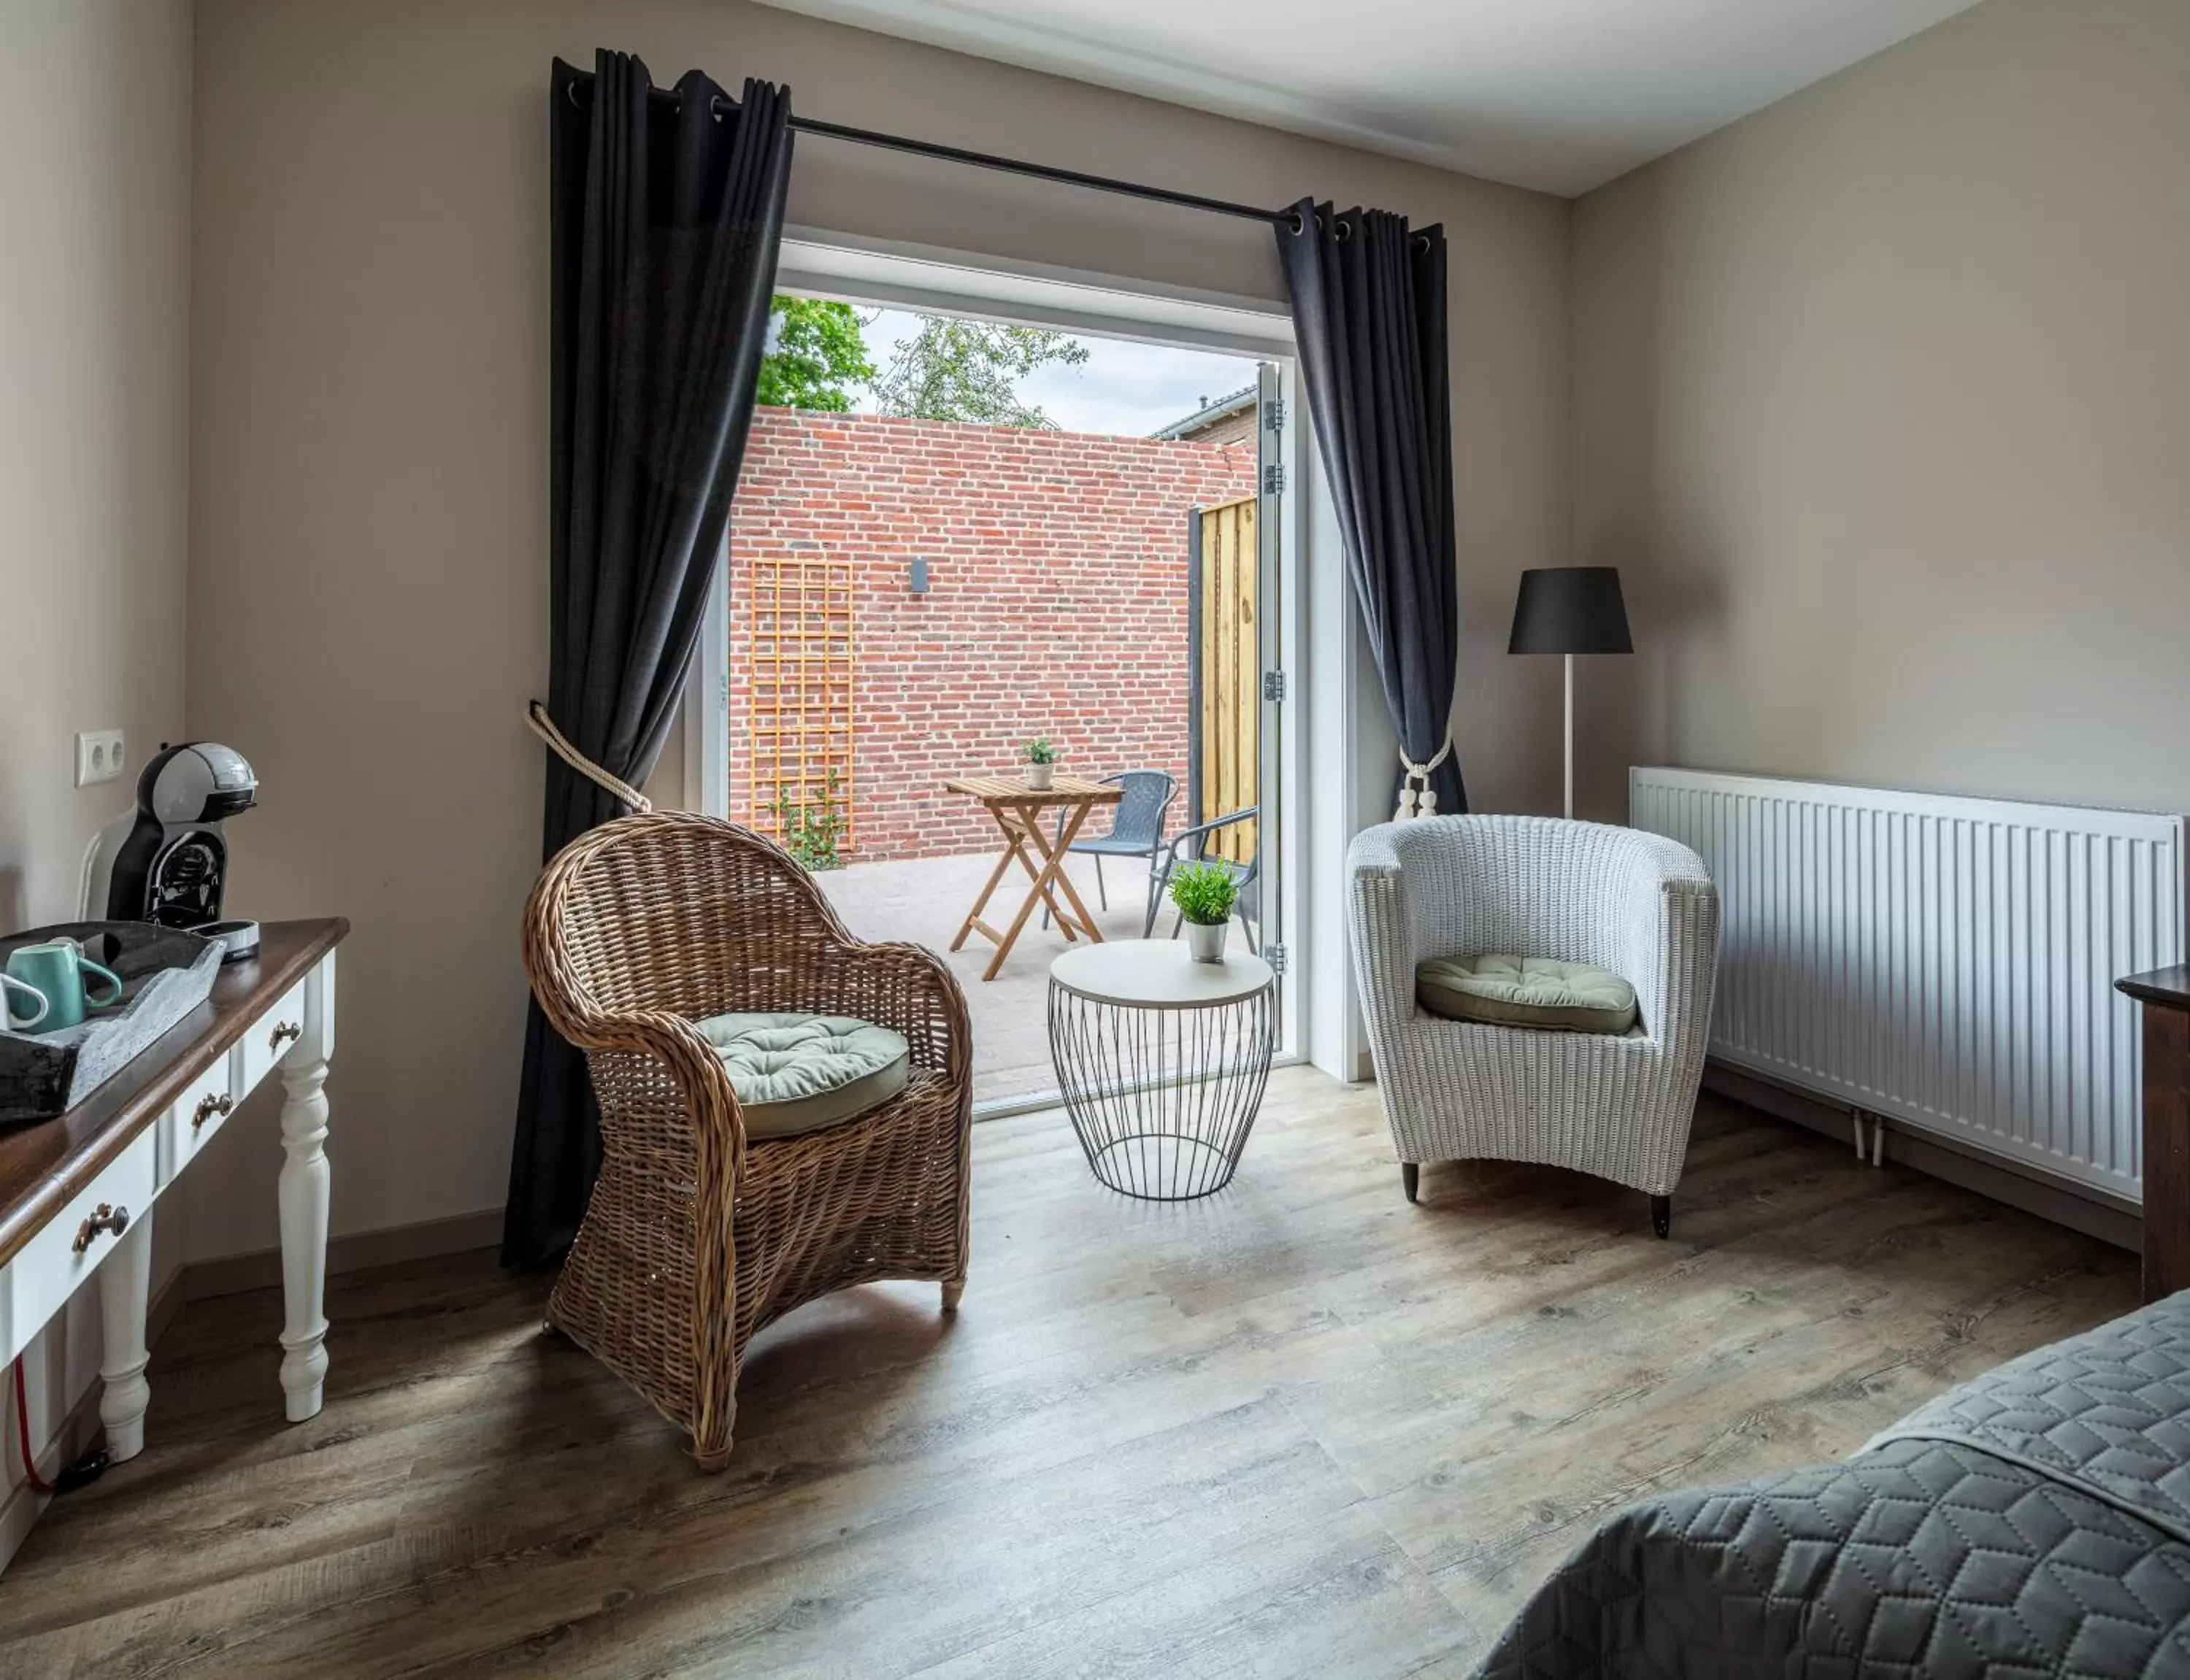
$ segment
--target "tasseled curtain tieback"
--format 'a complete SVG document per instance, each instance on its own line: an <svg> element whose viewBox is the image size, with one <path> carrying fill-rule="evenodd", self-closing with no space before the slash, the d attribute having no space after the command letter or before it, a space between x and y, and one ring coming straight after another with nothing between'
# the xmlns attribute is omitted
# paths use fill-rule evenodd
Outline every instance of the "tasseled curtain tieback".
<svg viewBox="0 0 2190 1680"><path fill-rule="evenodd" d="M649 813L654 809L649 799L581 752L555 726L542 704L535 699L528 703L526 719L529 727L570 767L627 805L636 813Z"/></svg>
<svg viewBox="0 0 2190 1680"><path fill-rule="evenodd" d="M1434 772L1452 753L1453 741L1449 729L1438 750L1425 763L1416 763L1409 758L1403 746L1399 754L1404 773L1394 822L1404 822L1417 817L1434 816L1438 799L1430 782Z"/></svg>

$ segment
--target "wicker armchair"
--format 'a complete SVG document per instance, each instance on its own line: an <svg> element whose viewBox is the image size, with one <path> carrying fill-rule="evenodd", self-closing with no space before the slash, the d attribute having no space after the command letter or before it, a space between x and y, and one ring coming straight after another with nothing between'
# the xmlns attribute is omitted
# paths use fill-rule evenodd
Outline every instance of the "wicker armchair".
<svg viewBox="0 0 2190 1680"><path fill-rule="evenodd" d="M1349 851L1349 921L1356 971L1379 1089L1410 1201L1424 1161L1494 1158L1560 1164L1648 1193L1658 1235L1668 1234L1671 1195L1681 1176L1707 1043L1717 952L1718 897L1699 857L1673 840L1629 829L1530 817L1464 815L1380 825L1357 834ZM1641 1021L1628 1036L1552 1032L1442 1019L1417 1007L1416 964L1464 952L1555 957L1609 968L1635 987Z"/></svg>
<svg viewBox="0 0 2190 1680"><path fill-rule="evenodd" d="M531 985L550 1023L587 1053L600 1111L604 1161L586 1213L548 1303L549 1321L633 1384L663 1416L689 1431L701 1467L721 1469L731 1451L738 1372L752 1337L772 1320L820 1295L877 1279L939 1281L945 1311L955 1310L967 1273L972 1054L967 1005L954 976L921 947L855 942L802 868L774 844L723 821L665 812L632 816L589 831L560 851L538 879L525 908L524 957ZM854 1016L899 1032L911 1044L911 1078L899 1095L856 1119L805 1135L750 1142L725 1069L692 1021L732 1011L797 1011Z"/></svg>

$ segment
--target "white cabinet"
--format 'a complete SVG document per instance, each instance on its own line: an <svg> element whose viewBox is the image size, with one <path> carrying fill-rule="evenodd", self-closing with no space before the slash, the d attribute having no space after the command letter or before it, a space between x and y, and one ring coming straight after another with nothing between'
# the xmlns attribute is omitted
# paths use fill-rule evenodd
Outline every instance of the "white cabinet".
<svg viewBox="0 0 2190 1680"><path fill-rule="evenodd" d="M226 1122L253 1089L278 1071L282 1088L281 1156L266 1162L266 1181L279 1206L285 1294L281 1372L287 1417L302 1421L320 1411L326 1365L323 1295L330 1169L324 1149L330 1112L323 1088L333 1041L335 951L349 925L332 919L266 924L258 959L224 971L214 985L212 1020L179 1048L164 1039L65 1117L14 1130L14 1169L0 1193L0 1364L14 1358L87 1281L99 1280L103 1332L101 1418L112 1457L125 1460L141 1450L150 1391L144 1376L152 1205L222 1134Z"/></svg>
<svg viewBox="0 0 2190 1680"><path fill-rule="evenodd" d="M156 1139L149 1132L141 1134L36 1232L0 1273L0 1360L12 1360L75 1292L116 1249L131 1225L149 1218L155 1193Z"/></svg>

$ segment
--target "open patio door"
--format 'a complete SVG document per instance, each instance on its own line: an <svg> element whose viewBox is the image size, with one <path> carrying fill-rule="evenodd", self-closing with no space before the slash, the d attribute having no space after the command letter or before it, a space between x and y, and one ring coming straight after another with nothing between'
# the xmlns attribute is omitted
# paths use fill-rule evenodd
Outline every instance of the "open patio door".
<svg viewBox="0 0 2190 1680"><path fill-rule="evenodd" d="M1283 637L1285 496L1287 483L1284 368L1268 362L1259 364L1252 416L1257 463L1251 490L1231 500L1194 507L1189 515L1189 750L1187 820L1194 824L1215 823L1248 811L1257 814L1211 834L1206 855L1254 873L1247 904L1256 944L1282 975L1287 958L1279 881L1285 665Z"/></svg>
<svg viewBox="0 0 2190 1680"><path fill-rule="evenodd" d="M1276 972L1281 998L1290 956L1285 937L1282 883L1285 736L1284 708L1287 695L1282 609L1285 591L1283 498L1287 489L1284 368L1267 360L1257 368L1257 461L1256 512L1256 573L1260 609L1256 615L1259 727L1256 730L1257 899L1258 946ZM1290 1014L1280 1006L1280 1021L1290 1021Z"/></svg>

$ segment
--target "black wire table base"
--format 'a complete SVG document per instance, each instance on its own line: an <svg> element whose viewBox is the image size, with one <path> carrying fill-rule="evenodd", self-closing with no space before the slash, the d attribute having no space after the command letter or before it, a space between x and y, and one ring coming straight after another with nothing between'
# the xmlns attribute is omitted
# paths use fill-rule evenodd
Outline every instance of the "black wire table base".
<svg viewBox="0 0 2190 1680"><path fill-rule="evenodd" d="M1243 998L1192 1008L1134 1005L1092 999L1052 980L1047 1017L1052 1056L1068 1115L1096 1179L1114 1191L1149 1200L1180 1201L1223 1190L1233 1176L1257 1113L1271 1064L1276 1024L1274 990L1268 985Z"/></svg>

